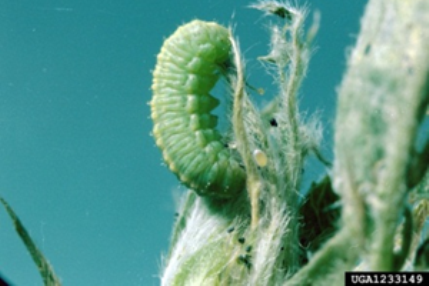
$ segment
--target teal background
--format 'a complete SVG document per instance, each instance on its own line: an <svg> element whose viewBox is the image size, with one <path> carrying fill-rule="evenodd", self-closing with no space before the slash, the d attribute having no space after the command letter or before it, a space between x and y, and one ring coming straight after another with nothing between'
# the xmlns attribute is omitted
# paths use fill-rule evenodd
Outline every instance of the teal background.
<svg viewBox="0 0 429 286"><path fill-rule="evenodd" d="M250 85L266 89L266 99L277 90L255 57L266 54L269 37L266 32L267 20L257 11L246 8L250 1L207 0L149 1L58 1L0 0L0 193L12 206L65 285L158 285L163 253L166 253L178 195L184 189L162 163L161 156L150 135L151 123L147 103L150 99L151 71L164 38L171 34L179 25L196 18L214 20L226 25L232 24L246 58ZM309 8L321 10L321 25L308 75L301 91L300 107L308 115L318 111L325 126L323 152L331 158L336 89L344 71L347 49L355 40L359 26L359 19L366 1L360 0L308 1ZM37 269L14 230L6 212L0 209L0 273L15 285L42 285ZM323 173L323 167L312 158L307 164L304 188Z"/></svg>

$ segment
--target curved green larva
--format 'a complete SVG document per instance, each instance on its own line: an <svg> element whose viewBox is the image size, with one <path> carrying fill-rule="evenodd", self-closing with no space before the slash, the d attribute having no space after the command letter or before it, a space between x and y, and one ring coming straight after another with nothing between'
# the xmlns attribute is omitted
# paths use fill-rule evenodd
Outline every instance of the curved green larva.
<svg viewBox="0 0 429 286"><path fill-rule="evenodd" d="M229 38L229 30L213 22L206 22L195 20L178 28L176 32L165 41L157 58L157 64L153 73L153 97L151 101L151 114L154 124L153 133L157 145L162 150L164 159L169 167L185 185L196 191L198 194L219 197L230 197L245 188L245 172L229 148L225 147L222 137L216 129L217 123L217 117L209 113L220 103L217 99L208 94L218 80L221 67L229 60L231 45Z"/></svg>

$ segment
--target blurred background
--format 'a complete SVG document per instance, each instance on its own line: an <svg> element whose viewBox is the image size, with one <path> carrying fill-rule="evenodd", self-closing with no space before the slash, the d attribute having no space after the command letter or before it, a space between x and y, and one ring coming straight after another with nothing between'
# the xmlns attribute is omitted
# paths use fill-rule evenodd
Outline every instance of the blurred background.
<svg viewBox="0 0 429 286"><path fill-rule="evenodd" d="M255 57L267 54L269 39L267 28L270 18L264 18L260 12L246 8L252 1L207 0L109 1L58 0L54 1L0 0L0 193L10 204L65 285L158 285L162 264L162 254L167 251L178 195L184 191L173 174L162 164L161 155L150 135L152 124L147 103L151 97L151 70L164 39L180 25L193 19L213 20L226 25L233 25L247 63L249 84L266 89L265 99L270 99L276 91L273 81ZM306 79L300 93L300 108L307 118L317 111L325 126L322 152L332 160L333 124L336 99L335 89L340 82L345 65L348 48L354 43L359 27L359 20L367 1L361 0L306 1L311 15L316 9L321 12L321 26L315 42L315 50ZM14 285L43 285L35 266L5 211L0 208L0 274ZM306 164L304 191L313 180L320 179L325 170L316 160L310 159Z"/></svg>

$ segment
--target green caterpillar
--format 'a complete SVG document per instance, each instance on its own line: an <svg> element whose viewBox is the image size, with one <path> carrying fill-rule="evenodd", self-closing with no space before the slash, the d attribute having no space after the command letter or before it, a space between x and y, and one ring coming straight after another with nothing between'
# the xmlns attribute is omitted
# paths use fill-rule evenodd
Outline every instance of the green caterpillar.
<svg viewBox="0 0 429 286"><path fill-rule="evenodd" d="M164 159L172 172L176 174L181 182L201 195L223 198L231 197L245 188L246 177L244 168L240 164L217 129L217 116L210 113L220 102L209 94L219 78L221 70L225 68L230 58L231 48L228 29L213 22L195 20L178 28L175 33L166 39L157 58L157 62L153 75L153 97L150 103L151 109L151 114L154 124L153 133L157 146L162 150Z"/></svg>

